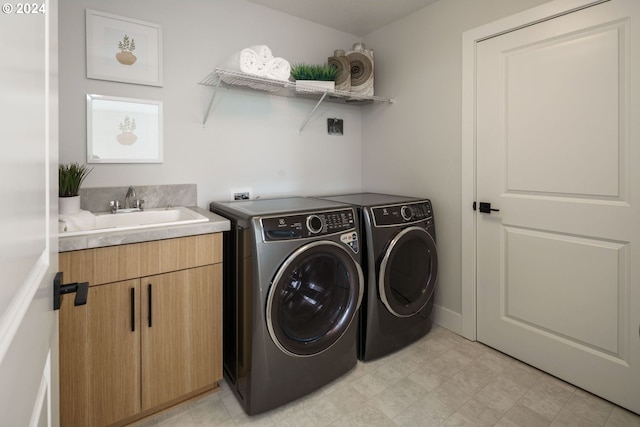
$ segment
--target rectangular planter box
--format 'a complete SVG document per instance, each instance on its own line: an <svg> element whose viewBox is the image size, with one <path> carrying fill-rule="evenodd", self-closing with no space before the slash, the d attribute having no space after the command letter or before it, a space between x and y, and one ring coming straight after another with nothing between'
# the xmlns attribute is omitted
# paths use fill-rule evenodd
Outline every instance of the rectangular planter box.
<svg viewBox="0 0 640 427"><path fill-rule="evenodd" d="M305 80L296 80L296 90L299 91L318 92L335 91L335 81L327 81Z"/></svg>

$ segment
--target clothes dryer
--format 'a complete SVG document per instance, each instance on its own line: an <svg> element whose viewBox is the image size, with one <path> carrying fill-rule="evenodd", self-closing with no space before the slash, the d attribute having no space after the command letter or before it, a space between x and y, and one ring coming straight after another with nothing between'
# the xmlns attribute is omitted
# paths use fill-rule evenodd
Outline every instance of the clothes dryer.
<svg viewBox="0 0 640 427"><path fill-rule="evenodd" d="M360 234L357 214L352 206L319 199L297 197L290 198L210 203L210 210L231 220L231 230L224 233L223 326L223 374L247 414L257 414L294 400L332 381L352 369L357 364L357 318L363 295L364 278L360 263Z"/></svg>
<svg viewBox="0 0 640 427"><path fill-rule="evenodd" d="M372 360L389 354L407 346L427 334L432 325L431 316L438 269L438 260L433 210L430 200L375 193L360 193L323 197L323 199L349 204L356 207L361 225L361 233L364 237L362 266L365 273L365 295L360 314L360 326L358 340L359 358L364 361Z"/></svg>

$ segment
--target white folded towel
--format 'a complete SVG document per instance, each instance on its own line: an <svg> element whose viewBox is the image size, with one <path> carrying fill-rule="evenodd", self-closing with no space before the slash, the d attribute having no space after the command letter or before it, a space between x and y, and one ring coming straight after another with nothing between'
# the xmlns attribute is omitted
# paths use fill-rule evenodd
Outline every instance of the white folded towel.
<svg viewBox="0 0 640 427"><path fill-rule="evenodd" d="M287 60L279 57L275 57L268 61L265 65L265 77L273 79L278 80L288 81L290 76L291 69L290 64Z"/></svg>
<svg viewBox="0 0 640 427"><path fill-rule="evenodd" d="M243 49L233 54L218 67L220 68L232 71L239 71L243 73L265 77L276 80L289 81L291 68L288 61L279 57L273 57L271 49L265 45L255 45L248 48Z"/></svg>
<svg viewBox="0 0 640 427"><path fill-rule="evenodd" d="M249 48L245 48L240 51L235 53L222 63L220 67L221 68L233 71L240 71L247 74L258 75L264 75L264 64L254 50Z"/></svg>
<svg viewBox="0 0 640 427"><path fill-rule="evenodd" d="M255 46L250 46L249 49L253 50L257 55L260 61L264 64L266 64L269 60L273 59L272 51L271 50L268 46L264 45L253 45Z"/></svg>
<svg viewBox="0 0 640 427"><path fill-rule="evenodd" d="M96 224L95 215L89 211L85 210L80 210L79 212L72 214L59 214L60 229L67 232L89 230L94 229Z"/></svg>

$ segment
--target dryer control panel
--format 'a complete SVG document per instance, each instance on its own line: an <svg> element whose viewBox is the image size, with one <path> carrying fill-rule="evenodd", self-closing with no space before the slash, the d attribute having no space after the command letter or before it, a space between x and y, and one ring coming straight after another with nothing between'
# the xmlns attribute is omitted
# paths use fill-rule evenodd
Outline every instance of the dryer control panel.
<svg viewBox="0 0 640 427"><path fill-rule="evenodd" d="M298 214L292 214L261 218L263 233L264 242L309 238L335 234L351 230L355 230L355 214L353 208L339 209L341 210Z"/></svg>
<svg viewBox="0 0 640 427"><path fill-rule="evenodd" d="M433 214L431 204L429 200L420 202L385 206L375 207L370 210L372 210L374 223L376 227L386 227L421 221L433 222Z"/></svg>

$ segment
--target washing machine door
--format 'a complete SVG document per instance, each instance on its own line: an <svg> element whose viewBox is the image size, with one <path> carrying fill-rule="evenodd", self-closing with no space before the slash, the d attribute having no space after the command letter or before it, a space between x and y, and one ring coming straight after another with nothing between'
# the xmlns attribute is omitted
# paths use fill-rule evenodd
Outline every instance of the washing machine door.
<svg viewBox="0 0 640 427"><path fill-rule="evenodd" d="M362 271L359 265L343 246L331 241L318 241L302 246L287 258L276 273L268 294L266 311L268 328L271 338L282 351L290 355L303 357L317 354L326 350L339 340L354 319L362 299L364 282Z"/></svg>
<svg viewBox="0 0 640 427"><path fill-rule="evenodd" d="M409 317L419 312L426 305L433 295L437 278L438 262L435 240L424 227L413 226L401 230L390 241L382 255L379 268L378 283L379 297L390 313L398 317Z"/></svg>

